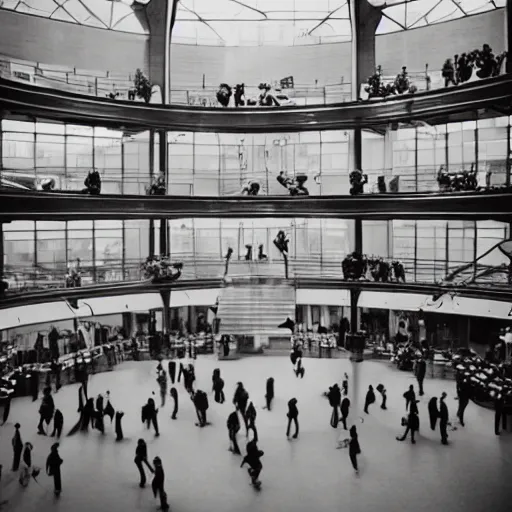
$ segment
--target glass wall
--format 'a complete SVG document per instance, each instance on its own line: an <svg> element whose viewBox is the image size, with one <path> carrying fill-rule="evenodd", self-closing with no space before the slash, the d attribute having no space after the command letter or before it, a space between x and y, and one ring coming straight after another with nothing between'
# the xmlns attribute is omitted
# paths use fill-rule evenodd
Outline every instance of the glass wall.
<svg viewBox="0 0 512 512"><path fill-rule="evenodd" d="M369 176L368 192L376 192L377 176L385 176L388 184L394 178L398 178L399 192L425 192L438 191L437 174L441 166L453 173L473 169L478 172L478 181L480 186L503 186L507 181L507 155L510 143L509 138L510 117L495 118L433 126L424 124L413 127L403 127L385 134L363 133L363 169Z"/></svg>

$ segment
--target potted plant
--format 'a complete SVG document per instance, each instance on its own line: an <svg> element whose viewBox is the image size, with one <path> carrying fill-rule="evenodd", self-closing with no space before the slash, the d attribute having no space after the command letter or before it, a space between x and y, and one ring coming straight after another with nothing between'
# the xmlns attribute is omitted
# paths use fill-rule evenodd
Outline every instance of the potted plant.
<svg viewBox="0 0 512 512"><path fill-rule="evenodd" d="M141 69L137 69L134 80L134 91L136 96L142 99L147 103L149 103L151 99L152 93L152 85L149 79L144 74Z"/></svg>

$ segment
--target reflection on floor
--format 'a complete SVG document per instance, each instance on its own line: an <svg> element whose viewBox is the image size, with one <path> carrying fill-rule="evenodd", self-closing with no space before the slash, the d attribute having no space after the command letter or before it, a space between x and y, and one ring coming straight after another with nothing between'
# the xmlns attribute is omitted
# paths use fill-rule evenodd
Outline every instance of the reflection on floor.
<svg viewBox="0 0 512 512"><path fill-rule="evenodd" d="M196 416L191 402L179 384L180 410L177 422L170 419L171 407L169 403L158 413L162 436L156 438L142 427L139 410L153 390L157 393L155 362L125 363L112 372L93 376L90 382L90 396L110 390L114 407L125 411L124 426L126 441L118 443L107 418L107 433L103 438L97 431L62 439L60 452L63 459L63 493L57 501L53 495L52 480L42 472L38 484L32 481L27 489L21 489L10 469L12 457L11 441L14 422L20 422L23 440L34 443L33 460L35 465L43 466L53 439L36 436L38 404L27 398L14 401L9 423L0 429L0 459L4 466L1 500L9 500L2 510L30 512L53 510L80 512L154 511L158 505L149 488L139 490L137 470L133 462L136 439L143 436L147 441L150 460L158 454L163 460L170 506L173 512L311 512L373 512L406 510L452 512L491 510L497 512L508 509L506 500L512 498L509 482L512 476L512 434L493 435L493 413L470 404L467 410L466 427L450 433L450 446L441 446L439 435L429 429L426 405L429 398L446 390L451 418L456 414L455 383L427 379L425 396L420 404L421 434L416 445L396 442L395 436L403 431L399 421L404 413L403 393L412 379L411 374L398 372L385 363L365 362L359 364L357 381L351 380L351 393L358 394L358 404L352 407L349 419L357 424L362 451L359 476L354 475L346 449L336 450L337 441L344 434L329 427L330 409L322 392L348 372L351 377L354 366L347 360L305 360L305 380L297 380L287 357L266 357L221 362L208 358L196 360L197 386L209 393L210 408L207 416L212 425L203 429L195 427ZM262 490L256 493L250 485L246 469L240 469L240 458L230 454L226 423L236 382L242 380L257 408L257 422L263 456ZM383 411L375 404L369 416L359 412L367 385L383 382L388 390L388 411ZM77 385L61 389L55 397L56 406L64 411L66 434L77 419ZM301 433L298 441L286 441L286 402L294 395L298 400ZM215 404L210 392L212 369L219 366L226 384L226 404ZM272 412L263 410L266 379L269 375L275 378L276 400ZM239 436L241 447L245 447L245 437Z"/></svg>

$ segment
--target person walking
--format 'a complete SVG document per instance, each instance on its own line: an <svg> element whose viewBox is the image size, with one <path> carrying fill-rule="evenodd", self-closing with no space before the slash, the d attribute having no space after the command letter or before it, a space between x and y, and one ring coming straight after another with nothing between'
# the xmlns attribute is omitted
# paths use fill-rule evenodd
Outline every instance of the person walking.
<svg viewBox="0 0 512 512"><path fill-rule="evenodd" d="M227 421L227 425L230 443L230 451L237 455L241 455L241 453L237 441L237 434L240 429L240 424L237 411L235 409L229 416Z"/></svg>
<svg viewBox="0 0 512 512"><path fill-rule="evenodd" d="M56 496L59 496L62 490L61 473L61 466L63 462L58 451L59 443L52 444L51 451L46 462L46 469L48 476L53 476L54 482L54 492Z"/></svg>
<svg viewBox="0 0 512 512"><path fill-rule="evenodd" d="M165 476L162 464L160 457L156 457L153 459L154 471L154 475L152 483L152 488L155 498L160 498L160 510L165 511L169 510L169 506L167 500L167 495L164 489Z"/></svg>
<svg viewBox="0 0 512 512"><path fill-rule="evenodd" d="M356 473L359 473L358 466L357 456L361 453L356 426L355 425L350 428L349 435L350 433L349 450L349 456L353 467Z"/></svg>
<svg viewBox="0 0 512 512"><path fill-rule="evenodd" d="M288 422L286 436L288 439L290 436L291 424L294 423L295 427L295 432L292 439L297 439L299 432L299 425L298 418L299 412L297 406L297 398L292 398L288 403L288 414L287 412Z"/></svg>
<svg viewBox="0 0 512 512"><path fill-rule="evenodd" d="M445 401L447 395L444 391L441 396L439 407L439 415L440 425L441 441L443 445L448 445L448 437L447 430L449 419L449 413L448 408Z"/></svg>
<svg viewBox="0 0 512 512"><path fill-rule="evenodd" d="M15 431L14 435L12 439L13 455L12 471L17 472L19 469L23 448L23 443L21 438L20 429L20 424L16 422L15 427Z"/></svg>
<svg viewBox="0 0 512 512"><path fill-rule="evenodd" d="M370 385L367 392L365 400L364 408L364 412L369 415L368 407L376 401L374 390L372 385Z"/></svg>
<svg viewBox="0 0 512 512"><path fill-rule="evenodd" d="M332 428L338 428L339 419L338 410L341 406L341 391L338 384L334 384L333 386L329 388L329 393L328 391L327 396L329 403L332 408L332 412L331 417L330 424Z"/></svg>
<svg viewBox="0 0 512 512"><path fill-rule="evenodd" d="M381 394L382 400L381 405L381 409L386 410L387 410L387 392L383 384L379 384L376 388L379 393Z"/></svg>
<svg viewBox="0 0 512 512"><path fill-rule="evenodd" d="M137 443L134 462L139 472L140 480L139 487L144 488L146 484L146 475L144 469L143 464L145 464L150 472L154 474L154 470L151 466L148 461L147 446L143 439L139 439Z"/></svg>
<svg viewBox="0 0 512 512"><path fill-rule="evenodd" d="M270 411L271 411L272 402L274 398L274 378L271 377L267 379L266 386L266 393L265 397L266 401L266 405L264 408Z"/></svg>
<svg viewBox="0 0 512 512"><path fill-rule="evenodd" d="M402 437L395 438L399 441L404 441L409 433L411 433L411 443L414 444L416 443L415 439L415 435L418 430L420 425L419 420L418 412L417 411L417 407L411 406L409 414L406 421L406 429Z"/></svg>
<svg viewBox="0 0 512 512"><path fill-rule="evenodd" d="M343 426L344 430L347 430L347 425L346 421L349 414L350 405L350 401L348 397L346 396L345 396L342 401L340 408L341 412L341 419Z"/></svg>
<svg viewBox="0 0 512 512"><path fill-rule="evenodd" d="M462 427L466 426L465 425L464 420L464 414L467 407L469 403L471 393L467 381L463 380L457 383L458 406L457 415L458 418Z"/></svg>
<svg viewBox="0 0 512 512"><path fill-rule="evenodd" d="M413 385L410 385L408 390L403 394L404 399L405 397L406 405L406 411L408 411L410 403L414 401L415 403L416 397Z"/></svg>
<svg viewBox="0 0 512 512"><path fill-rule="evenodd" d="M427 365L425 360L422 356L417 360L415 368L415 373L419 388L419 395L422 396L424 395L423 383L425 378L426 372L426 367Z"/></svg>
<svg viewBox="0 0 512 512"><path fill-rule="evenodd" d="M428 403L428 411L431 430L434 431L436 430L437 421L439 417L439 411L437 401L437 397L432 397Z"/></svg>

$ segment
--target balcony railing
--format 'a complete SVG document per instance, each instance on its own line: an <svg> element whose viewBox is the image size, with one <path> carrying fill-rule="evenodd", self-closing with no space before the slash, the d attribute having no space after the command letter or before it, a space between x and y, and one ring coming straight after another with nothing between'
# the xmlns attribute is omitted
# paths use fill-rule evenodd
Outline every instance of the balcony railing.
<svg viewBox="0 0 512 512"><path fill-rule="evenodd" d="M105 98L111 94L118 94L117 99L128 100L128 91L133 88L133 77L106 72L80 71L74 69L54 68L41 64L18 60L0 56L0 76L7 79L22 81L43 87ZM283 104L293 104L298 106L317 105L326 105L351 101L351 85L349 81L332 84L295 84L294 89L285 89L281 92L289 98ZM209 107L221 107L216 98L218 86L192 84L170 89L170 104ZM444 83L440 69L427 72L409 72L409 78L412 84L420 91L443 87ZM245 84L246 98L258 97L259 92L257 84ZM383 82L394 82L395 75L383 76Z"/></svg>
<svg viewBox="0 0 512 512"><path fill-rule="evenodd" d="M42 267L32 268L8 265L5 270L5 278L9 284L9 293L17 293L34 289L65 288L66 270ZM84 265L81 270L82 286L102 283L144 280L144 276L141 270L141 261L128 259L123 266L122 261L113 261L94 268ZM316 254L306 258L289 258L289 279L309 278L342 279L341 260L329 259ZM225 261L214 255L197 257L190 254L172 254L172 261L181 261L184 265L181 280L223 278L225 269ZM406 282L426 283L441 282L448 273L461 266L464 262L451 262L449 269L445 261L400 259L405 268ZM284 261L280 259L269 259L262 261L231 260L229 264L228 278L248 277L284 277Z"/></svg>

